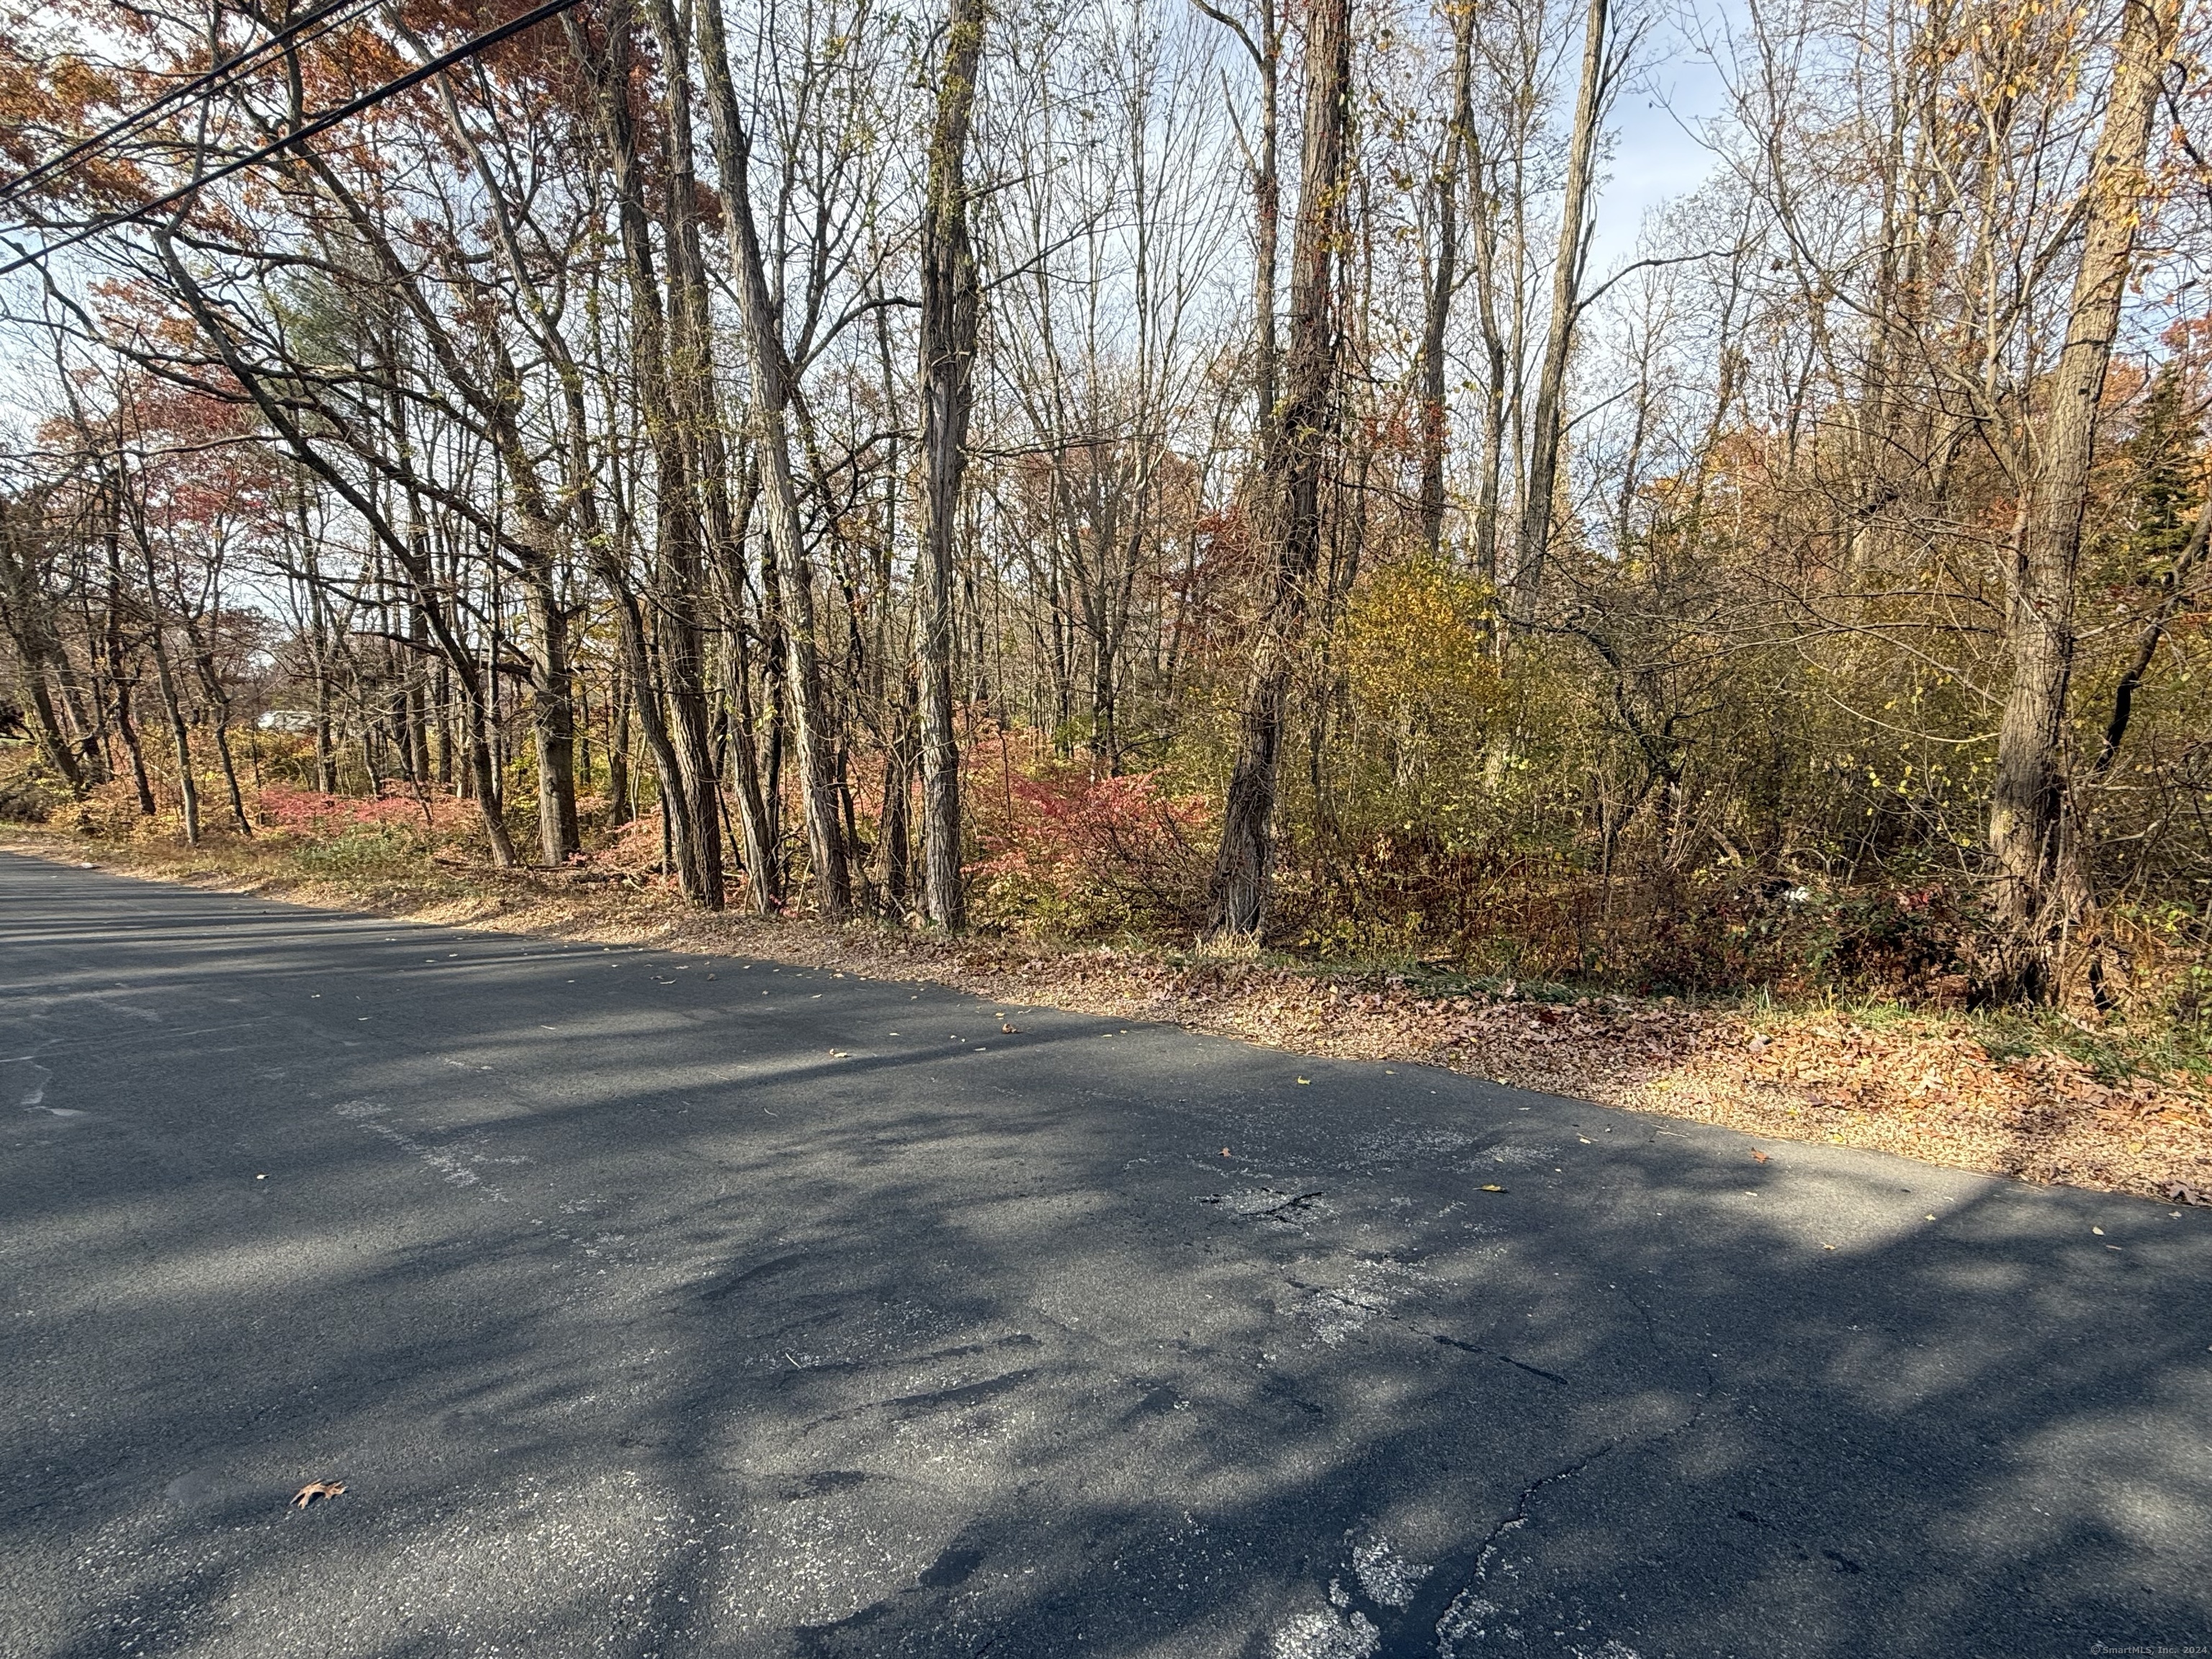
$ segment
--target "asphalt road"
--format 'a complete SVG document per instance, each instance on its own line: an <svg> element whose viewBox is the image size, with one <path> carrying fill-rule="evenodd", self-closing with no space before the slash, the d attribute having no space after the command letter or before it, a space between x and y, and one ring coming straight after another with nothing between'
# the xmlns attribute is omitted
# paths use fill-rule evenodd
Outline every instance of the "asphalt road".
<svg viewBox="0 0 2212 1659"><path fill-rule="evenodd" d="M775 964L528 940L306 911L0 857L0 1655L27 1656L2014 1656L2212 1651L2212 1212L1987 1180L1857 1152L1747 1139L1407 1067L1344 1063ZM347 1491L301 1511L286 1500L319 1479Z"/></svg>

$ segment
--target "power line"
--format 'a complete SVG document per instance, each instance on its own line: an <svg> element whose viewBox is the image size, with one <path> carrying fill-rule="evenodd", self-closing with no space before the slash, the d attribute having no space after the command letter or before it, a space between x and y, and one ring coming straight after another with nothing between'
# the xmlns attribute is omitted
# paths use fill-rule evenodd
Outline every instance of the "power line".
<svg viewBox="0 0 2212 1659"><path fill-rule="evenodd" d="M579 0L545 0L534 9L317 118L284 137L233 161L145 204L95 221L0 266L0 277L10 275L100 234L171 206L207 186L288 149L468 58L572 8Z"/></svg>
<svg viewBox="0 0 2212 1659"><path fill-rule="evenodd" d="M27 187L112 144L174 105L202 91L211 90L218 82L237 71L250 68L260 58L349 9L366 12L379 0L331 0L331 3L300 19L258 44L234 55L97 133L0 185L0 202L3 202Z"/></svg>

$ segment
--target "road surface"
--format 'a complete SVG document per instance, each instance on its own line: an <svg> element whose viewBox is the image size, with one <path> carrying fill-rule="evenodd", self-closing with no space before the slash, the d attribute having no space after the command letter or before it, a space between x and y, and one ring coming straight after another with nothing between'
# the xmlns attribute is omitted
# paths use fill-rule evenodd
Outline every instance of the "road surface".
<svg viewBox="0 0 2212 1659"><path fill-rule="evenodd" d="M2212 1651L2212 1212L1979 1178L1852 1151L1749 1139L1418 1068L1304 1059L1231 1042L779 965L475 933L301 909L0 857L0 1654L24 1656L2039 1656ZM299 1510L287 1499L317 1480L346 1490Z"/></svg>

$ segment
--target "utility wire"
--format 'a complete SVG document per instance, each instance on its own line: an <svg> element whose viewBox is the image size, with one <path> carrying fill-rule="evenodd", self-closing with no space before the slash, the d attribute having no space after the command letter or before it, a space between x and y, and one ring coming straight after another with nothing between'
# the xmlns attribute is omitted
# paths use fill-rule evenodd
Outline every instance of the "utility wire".
<svg viewBox="0 0 2212 1659"><path fill-rule="evenodd" d="M331 0L331 3L305 15L265 40L228 58L70 148L0 185L0 203L78 161L104 149L173 106L201 92L213 90L219 81L251 67L268 53L295 42L310 30L328 33L319 27L327 22L334 29L348 19L332 20L337 13L351 10L365 13L378 3L378 0Z"/></svg>
<svg viewBox="0 0 2212 1659"><path fill-rule="evenodd" d="M145 204L95 221L0 266L0 276L6 276L109 229L143 218L196 193L201 189L288 149L475 55L570 9L579 0L545 0L534 9L317 118L281 138L230 161Z"/></svg>

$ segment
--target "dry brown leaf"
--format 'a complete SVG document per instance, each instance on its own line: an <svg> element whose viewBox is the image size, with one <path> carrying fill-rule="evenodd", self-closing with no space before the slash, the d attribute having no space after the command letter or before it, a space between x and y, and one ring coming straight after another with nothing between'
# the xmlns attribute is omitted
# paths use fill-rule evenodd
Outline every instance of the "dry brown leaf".
<svg viewBox="0 0 2212 1659"><path fill-rule="evenodd" d="M314 1481L303 1486L289 1502L289 1507L303 1510L318 1500L329 1500L343 1494L347 1489L343 1482Z"/></svg>
<svg viewBox="0 0 2212 1659"><path fill-rule="evenodd" d="M1768 1154L1762 1151L1754 1150L1752 1154L1754 1159L1758 1164L1764 1164L1771 1160Z"/></svg>

